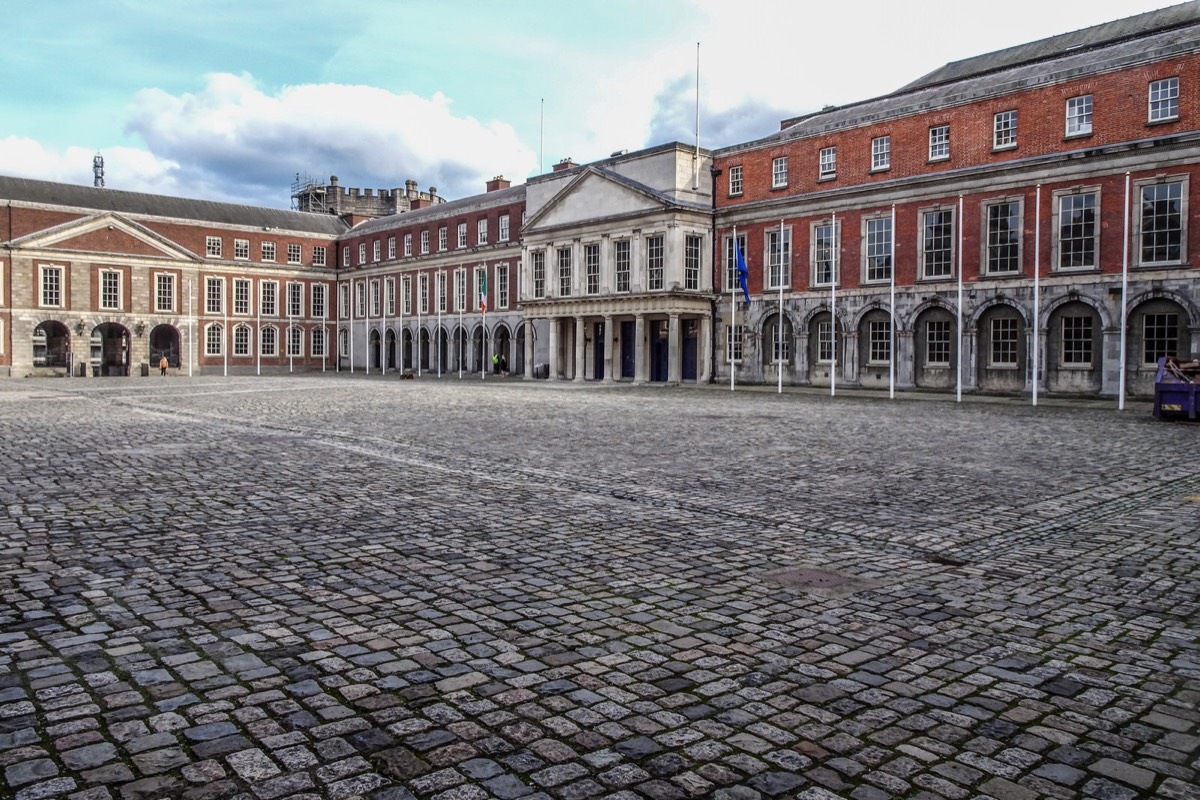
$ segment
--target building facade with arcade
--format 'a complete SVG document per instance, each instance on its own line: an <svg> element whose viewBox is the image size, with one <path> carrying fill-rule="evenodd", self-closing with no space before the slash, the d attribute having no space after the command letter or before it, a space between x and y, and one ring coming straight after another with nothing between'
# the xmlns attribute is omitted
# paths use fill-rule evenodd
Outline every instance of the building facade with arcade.
<svg viewBox="0 0 1200 800"><path fill-rule="evenodd" d="M749 382L782 380L790 384L939 389L1012 393L1040 391L1116 395L1124 380L1130 393L1151 393L1157 359L1200 353L1200 284L1196 281L1197 206L1191 202L1200 172L1200 4L1188 3L946 65L890 95L789 120L774 135L716 151L718 233L722 255L722 291L737 287L733 237L745 252L752 300L717 305L721 374Z"/></svg>

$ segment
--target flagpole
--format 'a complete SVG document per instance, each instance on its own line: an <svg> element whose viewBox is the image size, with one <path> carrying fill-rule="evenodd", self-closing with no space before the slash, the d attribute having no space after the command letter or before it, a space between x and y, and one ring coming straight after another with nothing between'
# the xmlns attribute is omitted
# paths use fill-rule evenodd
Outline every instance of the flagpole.
<svg viewBox="0 0 1200 800"><path fill-rule="evenodd" d="M224 324L225 330L223 334L224 342L223 353L224 351L224 369L223 373L224 377L228 377L229 359L229 351L232 338L232 332L229 327L229 299L225 290L231 286L224 277L222 279L222 294L224 317Z"/></svg>
<svg viewBox="0 0 1200 800"><path fill-rule="evenodd" d="M734 326L736 319L735 301L736 291L736 281L731 282L731 295L730 318L728 330L727 351L730 373L730 388L733 392L735 388L735 368L733 354ZM734 265L736 270L737 244L737 230L736 225L733 228L732 242L735 253Z"/></svg>
<svg viewBox="0 0 1200 800"><path fill-rule="evenodd" d="M326 373L326 368L328 356L327 315L327 301L325 306L323 306L322 323L321 328L323 336L322 373Z"/></svg>
<svg viewBox="0 0 1200 800"><path fill-rule="evenodd" d="M895 299L895 284L896 262L895 256L896 240L895 206L894 203L891 207L891 216L890 275L890 316L889 333L890 337L889 348L889 398L894 400L895 392L895 367L896 355L895 350L896 330Z"/></svg>
<svg viewBox="0 0 1200 800"><path fill-rule="evenodd" d="M1032 383L1031 404L1036 408L1038 399L1039 356L1040 344L1039 327L1040 285L1040 263L1041 183L1036 185L1035 196L1035 231L1034 276L1032 356Z"/></svg>
<svg viewBox="0 0 1200 800"><path fill-rule="evenodd" d="M397 312L398 318L399 342L399 349L398 370L404 377L403 346L404 320L403 301L409 295L404 292L403 274L398 279L398 294L404 294L403 298L398 296L398 308Z"/></svg>
<svg viewBox="0 0 1200 800"><path fill-rule="evenodd" d="M777 358L778 366L777 393L782 394L783 354L783 303L784 249L784 222L781 218L780 224L779 243L779 274L778 315L776 335L777 339Z"/></svg>
<svg viewBox="0 0 1200 800"><path fill-rule="evenodd" d="M288 301L289 308L288 309L288 337L286 345L289 359L289 374L294 373L294 355L293 350L290 345L292 329L294 325L293 317L290 302L290 295Z"/></svg>
<svg viewBox="0 0 1200 800"><path fill-rule="evenodd" d="M464 335L463 330L463 307L466 295L465 288L465 268L460 266L457 276L459 286L456 287L456 303L458 307L459 327L455 345L456 347L456 359L459 366L459 379L461 380L463 376L463 350L461 342Z"/></svg>
<svg viewBox="0 0 1200 800"><path fill-rule="evenodd" d="M417 322L415 339L416 339L416 365L417 376L421 378L421 364L422 342L420 334L422 332L421 325L420 280L421 275L418 275L416 289L417 294L416 313L416 318Z"/></svg>
<svg viewBox="0 0 1200 800"><path fill-rule="evenodd" d="M193 376L193 367L195 344L195 324L193 302L194 302L193 285L193 281L188 281L188 315L189 319L188 330L188 372L189 378Z"/></svg>
<svg viewBox="0 0 1200 800"><path fill-rule="evenodd" d="M371 283L369 279L364 281L365 291L365 299L364 336L367 340L367 354L365 359L366 365L366 375L370 375L370 363L371 357L370 344L370 327L371 323L370 310L372 298Z"/></svg>
<svg viewBox="0 0 1200 800"><path fill-rule="evenodd" d="M355 311L355 296L357 287L355 281L351 280L349 287L349 313L350 317L349 322L349 363L350 373L354 374L354 333Z"/></svg>
<svg viewBox="0 0 1200 800"><path fill-rule="evenodd" d="M382 334L381 341L381 375L386 375L386 333L388 332L387 325L387 279L384 277L381 287L382 294L381 301Z"/></svg>
<svg viewBox="0 0 1200 800"><path fill-rule="evenodd" d="M836 219L836 212L833 212L831 218L831 292L830 296L831 308L831 375L830 396L834 397L836 393L837 355L836 346L837 342L836 333L836 287L838 275L837 270L838 241Z"/></svg>
<svg viewBox="0 0 1200 800"><path fill-rule="evenodd" d="M700 81L700 42L697 42L696 49L696 81L695 104L695 150L693 162L693 190L697 190L699 186L700 141L700 108L699 103Z"/></svg>
<svg viewBox="0 0 1200 800"><path fill-rule="evenodd" d="M958 224L957 283L956 356L956 402L961 403L962 395L962 339L963 281L963 232L964 222L963 218L964 204L964 198L960 193L959 202Z"/></svg>
<svg viewBox="0 0 1200 800"><path fill-rule="evenodd" d="M257 336L258 340L256 350L256 374L261 376L261 357L262 347L261 334L262 328L261 321L262 299L262 283L260 280L258 285L259 293L257 306L256 321Z"/></svg>
<svg viewBox="0 0 1200 800"><path fill-rule="evenodd" d="M1125 177L1125 191L1123 217L1123 231L1122 290L1121 295L1122 301L1120 332L1120 361L1118 403L1118 410L1124 410L1125 404L1126 380L1128 303L1127 298L1130 237L1129 224L1131 196L1131 173L1127 171Z"/></svg>
<svg viewBox="0 0 1200 800"><path fill-rule="evenodd" d="M441 294L445 291L444 272L439 274L441 284L438 288L438 314L437 331L435 335L435 345L437 349L437 360L438 378L442 378L443 367L441 359L441 346L442 320L443 309L442 311Z"/></svg>
<svg viewBox="0 0 1200 800"><path fill-rule="evenodd" d="M480 294L481 322L481 342L482 350L481 373L481 381L486 380L486 375L489 364L487 356L488 350L488 335L486 325L487 297L487 266L485 261L481 273Z"/></svg>

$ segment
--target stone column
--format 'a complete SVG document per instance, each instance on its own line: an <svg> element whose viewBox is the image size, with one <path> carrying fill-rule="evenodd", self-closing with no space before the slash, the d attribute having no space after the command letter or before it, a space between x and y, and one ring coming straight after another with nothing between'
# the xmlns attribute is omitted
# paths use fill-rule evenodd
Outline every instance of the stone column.
<svg viewBox="0 0 1200 800"><path fill-rule="evenodd" d="M573 379L577 382L582 382L585 377L585 371L584 366L586 350L585 345L585 337L584 318L578 315L575 319L575 344L574 375Z"/></svg>
<svg viewBox="0 0 1200 800"><path fill-rule="evenodd" d="M667 378L669 383L676 384L681 383L681 322L679 313L670 313L669 317L668 336L668 369Z"/></svg>
<svg viewBox="0 0 1200 800"><path fill-rule="evenodd" d="M647 379L647 364L645 342L645 315L640 313L635 315L635 360L634 383L644 383Z"/></svg>
<svg viewBox="0 0 1200 800"><path fill-rule="evenodd" d="M559 320L556 316L549 319L549 333L548 378L556 381L559 377L559 360L558 355L559 333Z"/></svg>
<svg viewBox="0 0 1200 800"><path fill-rule="evenodd" d="M610 383L614 381L613 368L613 360L614 338L613 318L610 314L603 317L603 344L604 350L603 367L604 371L603 382Z"/></svg>
<svg viewBox="0 0 1200 800"><path fill-rule="evenodd" d="M533 379L534 339L533 335L534 327L534 322L532 318L527 318L525 325L524 360L524 377L527 379Z"/></svg>
<svg viewBox="0 0 1200 800"><path fill-rule="evenodd" d="M701 340L698 348L702 362L698 371L699 383L709 383L712 379L712 360L713 348L712 337L713 321L711 316L705 316L701 318L699 335Z"/></svg>

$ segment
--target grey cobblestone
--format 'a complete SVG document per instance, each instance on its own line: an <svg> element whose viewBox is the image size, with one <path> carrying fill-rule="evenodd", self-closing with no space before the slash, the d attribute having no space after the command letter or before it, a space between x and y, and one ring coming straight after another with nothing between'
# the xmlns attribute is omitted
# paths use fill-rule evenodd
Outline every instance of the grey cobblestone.
<svg viewBox="0 0 1200 800"><path fill-rule="evenodd" d="M0 494L0 762L9 797L392 800L714 798L1164 798L1198 800L1200 700L1199 476L1163 471L1184 430L1094 404L914 401L739 390L602 387L326 375L258 380L0 382Z"/></svg>

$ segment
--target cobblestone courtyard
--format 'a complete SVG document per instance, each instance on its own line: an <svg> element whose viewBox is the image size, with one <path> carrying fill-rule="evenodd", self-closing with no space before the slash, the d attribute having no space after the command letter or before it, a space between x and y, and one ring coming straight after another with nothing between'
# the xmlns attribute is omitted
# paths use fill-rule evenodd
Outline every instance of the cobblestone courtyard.
<svg viewBox="0 0 1200 800"><path fill-rule="evenodd" d="M0 497L0 794L18 799L83 798L692 798L1200 798L1200 617L1198 428L1153 421L1145 404L1133 410L874 399L711 389L619 388L326 376L261 379L0 382Z"/></svg>

